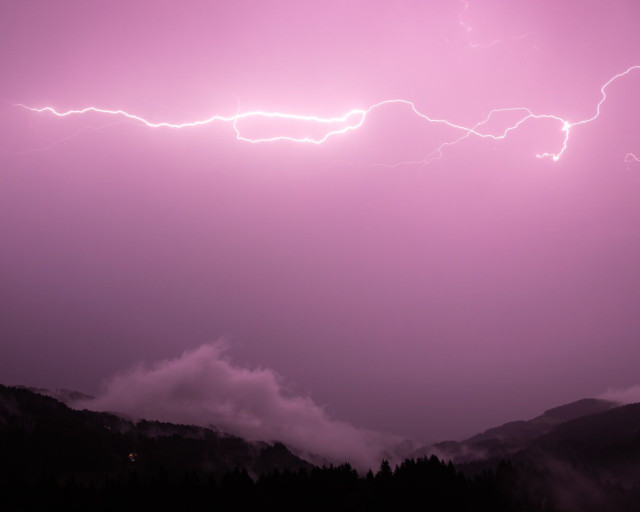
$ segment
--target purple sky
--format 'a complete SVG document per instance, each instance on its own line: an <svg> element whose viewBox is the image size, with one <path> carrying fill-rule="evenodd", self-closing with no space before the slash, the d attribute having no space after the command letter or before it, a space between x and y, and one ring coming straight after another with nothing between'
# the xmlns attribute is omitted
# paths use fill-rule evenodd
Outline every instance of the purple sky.
<svg viewBox="0 0 640 512"><path fill-rule="evenodd" d="M235 368L265 368L282 379L290 393L323 405L328 417L357 427L425 440L462 437L507 420L531 417L553 405L640 383L640 163L624 163L627 153L640 154L640 69L611 83L597 120L571 128L568 147L558 162L536 158L536 153L559 153L563 141L562 122L532 118L500 141L470 136L427 165L376 166L426 159L438 146L465 133L418 118L407 105L391 104L371 111L362 127L316 145L282 141L259 144L238 141L231 123L213 123L195 128L151 128L116 115L90 113L62 118L14 106L124 110L154 122L179 123L255 110L333 117L389 99L408 99L424 114L469 127L484 119L493 108L523 107L574 122L593 117L606 81L640 62L640 3L630 1L479 1L389 2L134 2L0 2L0 382L100 392L109 377L140 364L176 357L222 338ZM249 119L237 123L244 137L317 136L324 129L313 124ZM498 134L519 118L517 112L494 117L486 130Z"/></svg>

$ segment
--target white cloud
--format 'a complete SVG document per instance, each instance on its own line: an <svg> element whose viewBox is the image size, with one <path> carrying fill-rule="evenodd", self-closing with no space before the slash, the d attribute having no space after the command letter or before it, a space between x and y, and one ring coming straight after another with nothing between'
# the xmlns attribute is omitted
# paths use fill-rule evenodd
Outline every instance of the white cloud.
<svg viewBox="0 0 640 512"><path fill-rule="evenodd" d="M221 344L206 344L195 350L186 352L176 359L162 361L150 366L140 366L131 371L116 376L109 381L105 393L90 401L77 402L74 406L103 411L119 412L138 418L215 427L220 430L252 440L281 441L293 448L301 455L308 458L317 455L337 463L348 461L360 469L376 468L382 457L393 458L393 451L402 439L380 433L359 429L347 423L330 419L324 409L307 397L293 396L287 389L282 380L269 368L248 369L235 366L226 358Z"/></svg>

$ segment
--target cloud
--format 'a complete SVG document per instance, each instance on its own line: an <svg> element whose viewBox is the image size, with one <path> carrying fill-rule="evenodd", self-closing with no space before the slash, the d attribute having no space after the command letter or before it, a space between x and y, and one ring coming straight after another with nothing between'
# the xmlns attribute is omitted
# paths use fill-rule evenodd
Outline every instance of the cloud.
<svg viewBox="0 0 640 512"><path fill-rule="evenodd" d="M608 400L624 404L636 403L640 402L640 385L635 385L627 388L611 388L597 397L601 399Z"/></svg>
<svg viewBox="0 0 640 512"><path fill-rule="evenodd" d="M309 398L293 395L274 371L265 368L251 369L234 366L224 354L223 344L205 344L192 351L186 351L178 358L159 362L149 366L140 366L128 372L115 376L108 382L105 393L92 400L75 402L74 407L123 413L138 418L215 427L220 430L252 440L281 441L309 460L319 456L336 463L348 461L360 469L377 468L382 457L394 459L394 451L403 440L393 436L356 428L348 423L331 419L324 410Z"/></svg>

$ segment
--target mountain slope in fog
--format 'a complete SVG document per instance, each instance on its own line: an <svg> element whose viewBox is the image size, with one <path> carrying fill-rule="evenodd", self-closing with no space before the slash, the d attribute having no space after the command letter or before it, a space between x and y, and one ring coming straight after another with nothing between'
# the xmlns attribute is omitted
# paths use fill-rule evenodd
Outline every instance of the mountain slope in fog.
<svg viewBox="0 0 640 512"><path fill-rule="evenodd" d="M109 475L135 467L139 471L161 468L171 474L179 474L185 470L198 470L218 474L223 474L240 467L256 475L276 469L295 469L311 466L296 456L280 443L251 442L206 428L149 421L133 422L113 414L73 410L54 398L35 393L25 388L13 388L0 385L0 458L0 476L11 474L37 475L43 472L59 475ZM135 462L129 459L129 454L134 454Z"/></svg>
<svg viewBox="0 0 640 512"><path fill-rule="evenodd" d="M530 420L522 420L509 422L497 427L488 429L461 442L451 441L440 442L428 447L424 447L414 453L415 457L428 453L435 453L442 457L450 459L458 463L464 463L479 459L492 458L507 458L511 455L528 447L532 441L554 430L557 426L574 419L588 416L617 408L619 404L605 400L587 398L547 410L542 414Z"/></svg>

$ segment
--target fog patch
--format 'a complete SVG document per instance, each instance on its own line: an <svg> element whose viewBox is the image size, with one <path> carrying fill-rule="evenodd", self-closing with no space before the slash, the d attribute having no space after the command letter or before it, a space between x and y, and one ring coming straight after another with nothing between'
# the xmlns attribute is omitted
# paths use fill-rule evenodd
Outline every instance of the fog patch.
<svg viewBox="0 0 640 512"><path fill-rule="evenodd" d="M348 423L330 418L324 409L310 398L293 394L284 381L273 370L266 368L249 369L236 366L224 354L224 345L218 343L203 345L176 358L138 367L115 376L108 381L105 392L93 399L74 401L73 407L121 413L137 418L210 427L254 441L280 441L288 445L300 456L312 461L325 460L336 463L349 462L361 470L378 467L382 457L400 460L407 445L404 440L394 436L357 428Z"/></svg>
<svg viewBox="0 0 640 512"><path fill-rule="evenodd" d="M597 397L598 398L623 404L640 403L640 384L625 388L611 388Z"/></svg>

